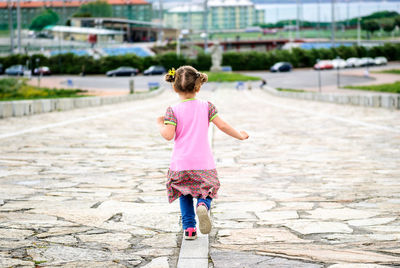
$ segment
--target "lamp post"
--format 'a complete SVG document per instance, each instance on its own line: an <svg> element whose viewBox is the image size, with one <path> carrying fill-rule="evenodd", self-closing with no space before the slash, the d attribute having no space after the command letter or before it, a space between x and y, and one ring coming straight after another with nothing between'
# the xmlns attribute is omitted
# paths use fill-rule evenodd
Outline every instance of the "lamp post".
<svg viewBox="0 0 400 268"><path fill-rule="evenodd" d="M180 56L181 50L181 40L183 37L184 36L180 33L178 36L177 41L176 52L177 56Z"/></svg>
<svg viewBox="0 0 400 268"><path fill-rule="evenodd" d="M337 88L340 88L340 67L339 60L342 59L338 56L336 57L337 61Z"/></svg>
<svg viewBox="0 0 400 268"><path fill-rule="evenodd" d="M297 15L296 22L296 39L299 39L300 37L300 0L296 0L296 11Z"/></svg>
<svg viewBox="0 0 400 268"><path fill-rule="evenodd" d="M158 42L160 46L163 38L163 11L162 0L159 0L159 24L158 41Z"/></svg>
<svg viewBox="0 0 400 268"><path fill-rule="evenodd" d="M17 37L18 53L21 53L21 13L20 4L20 0L18 0L17 3Z"/></svg>
<svg viewBox="0 0 400 268"><path fill-rule="evenodd" d="M204 14L203 18L204 30L204 35L202 34L204 37L204 52L207 53L208 47L208 0L204 0Z"/></svg>
<svg viewBox="0 0 400 268"><path fill-rule="evenodd" d="M331 39L332 47L334 47L335 41L335 27L336 29L335 22L335 0L331 0Z"/></svg>
<svg viewBox="0 0 400 268"><path fill-rule="evenodd" d="M40 58L36 58L36 67L38 71L38 87L40 87L40 82L42 73L40 69Z"/></svg>
<svg viewBox="0 0 400 268"><path fill-rule="evenodd" d="M13 24L12 7L12 1L10 0L8 2L8 16L9 22L10 40L10 54L13 54L14 50L14 33Z"/></svg>
<svg viewBox="0 0 400 268"><path fill-rule="evenodd" d="M361 44L361 26L360 24L361 20L360 15L361 1L359 1L358 10L357 27L357 45L360 46Z"/></svg>
<svg viewBox="0 0 400 268"><path fill-rule="evenodd" d="M317 73L318 71L318 84L319 92L323 91L321 89L321 70L319 66ZM317 64L319 64L320 60L321 59L317 59Z"/></svg>

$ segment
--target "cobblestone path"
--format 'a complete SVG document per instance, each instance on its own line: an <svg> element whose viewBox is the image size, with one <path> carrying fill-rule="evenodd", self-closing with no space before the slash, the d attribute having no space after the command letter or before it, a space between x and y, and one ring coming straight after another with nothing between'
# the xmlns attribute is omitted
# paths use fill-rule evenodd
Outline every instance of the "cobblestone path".
<svg viewBox="0 0 400 268"><path fill-rule="evenodd" d="M219 89L212 96L221 116L238 128L249 131L250 139L244 142L236 141L215 130L214 151L222 186L212 211L214 226L210 241L210 264L217 268L232 267L386 267L400 264L400 162L399 158L400 140L399 112L277 98L257 90L237 92L231 89ZM168 204L164 184L172 146L159 136L155 118L177 99L172 93L165 93L153 99L100 107L0 120L0 267L32 267L36 265L52 267L169 267L174 267L179 250L180 232L178 203ZM211 92L204 91L199 98L211 98Z"/></svg>
<svg viewBox="0 0 400 268"><path fill-rule="evenodd" d="M211 257L216 268L235 267L333 267L383 267L400 266L400 112L287 99L274 97L258 90L251 92L233 92L226 89L217 91L215 99L221 115L241 129L249 130L250 140L242 142L227 138L222 132L215 132L214 149L221 182L219 198L214 204L213 215L214 225Z"/></svg>
<svg viewBox="0 0 400 268"><path fill-rule="evenodd" d="M168 104L175 102L176 96L166 93L156 98L115 105L1 120L0 127L0 237L0 268L16 265L32 267L36 264L52 267L133 267L137 266L162 267L174 266L177 260L180 229L177 203L170 205L167 201L165 189L165 173L168 166L172 143L165 143L158 133L155 118L164 113Z"/></svg>

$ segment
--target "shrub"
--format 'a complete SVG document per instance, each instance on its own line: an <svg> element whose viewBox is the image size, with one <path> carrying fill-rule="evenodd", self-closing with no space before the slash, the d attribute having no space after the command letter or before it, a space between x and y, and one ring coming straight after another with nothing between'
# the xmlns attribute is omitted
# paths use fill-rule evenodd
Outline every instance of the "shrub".
<svg viewBox="0 0 400 268"><path fill-rule="evenodd" d="M155 56L144 57L144 58L131 54L119 56L109 56L98 59L88 56L79 56L69 53L52 56L48 58L40 54L32 55L31 57L24 55L12 55L4 57L0 57L0 61L6 69L11 65L20 64L28 64L30 68L35 68L37 64L36 59L40 59L39 65L49 66L53 74L78 74L83 71L87 74L103 74L110 70L123 66L129 66L137 68L142 71L153 65L161 65L168 69L173 67L177 68L183 65L191 65L200 70L205 71L210 69L211 65L211 54L199 53L195 59L191 59L175 53L171 52ZM277 50L266 52L258 52L254 51L246 52L229 52L223 53L222 65L232 66L232 70L267 70L275 63L281 61L291 62L294 67L310 67L314 65L317 59L332 59L339 55L343 60L352 57L371 57L384 56L390 60L400 60L400 44L387 43L383 46L369 48L356 46L344 46L328 49L327 48L306 50L299 48L295 48L291 50Z"/></svg>

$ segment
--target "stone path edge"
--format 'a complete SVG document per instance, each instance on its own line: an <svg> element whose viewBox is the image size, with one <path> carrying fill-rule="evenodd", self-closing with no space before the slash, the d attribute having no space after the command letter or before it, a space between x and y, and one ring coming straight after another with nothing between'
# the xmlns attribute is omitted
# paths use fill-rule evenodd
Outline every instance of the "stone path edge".
<svg viewBox="0 0 400 268"><path fill-rule="evenodd" d="M159 89L145 93L114 96L101 96L93 97L71 98L47 99L12 101L0 101L0 118L15 117L27 116L35 114L38 114L56 111L62 111L88 107L93 107L130 101L144 99L156 96L162 93L166 89L162 87Z"/></svg>
<svg viewBox="0 0 400 268"><path fill-rule="evenodd" d="M276 96L282 97L316 101L325 102L329 102L339 104L360 106L369 107L385 108L391 110L400 110L400 94L358 94L356 95L352 94L330 93L308 92L299 92L279 91L274 88L270 87L266 87L262 89L262 90Z"/></svg>

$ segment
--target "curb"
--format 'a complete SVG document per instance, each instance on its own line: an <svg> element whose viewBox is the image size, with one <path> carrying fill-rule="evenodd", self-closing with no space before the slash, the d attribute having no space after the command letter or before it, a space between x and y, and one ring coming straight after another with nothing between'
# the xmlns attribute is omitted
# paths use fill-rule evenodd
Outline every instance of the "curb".
<svg viewBox="0 0 400 268"><path fill-rule="evenodd" d="M163 86L157 90L146 93L138 94L133 94L118 96L87 97L77 98L42 99L32 100L10 101L0 101L0 118L15 117L27 116L35 114L38 114L56 111L63 111L88 107L93 107L130 101L144 99L160 95L164 90Z"/></svg>
<svg viewBox="0 0 400 268"><path fill-rule="evenodd" d="M335 93L304 92L297 92L279 91L274 88L268 87L261 89L271 94L276 96L290 98L334 103L339 104L361 106L368 107L372 107L383 108L391 110L400 110L400 94L361 94L359 95Z"/></svg>

